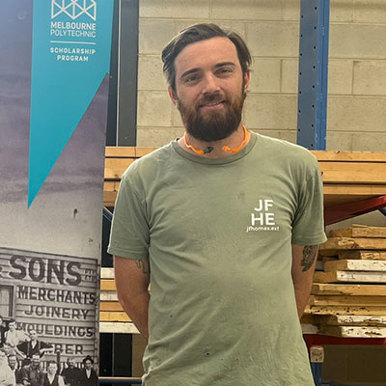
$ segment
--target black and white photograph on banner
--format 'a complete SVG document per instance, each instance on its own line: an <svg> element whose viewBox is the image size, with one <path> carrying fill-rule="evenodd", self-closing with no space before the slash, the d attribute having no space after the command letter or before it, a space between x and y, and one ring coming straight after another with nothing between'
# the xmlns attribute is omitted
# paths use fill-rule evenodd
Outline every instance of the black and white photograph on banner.
<svg viewBox="0 0 386 386"><path fill-rule="evenodd" d="M0 300L0 386L24 385L37 386L47 385L74 386L96 385L99 368L99 287L102 221L104 155L108 86L108 73L105 74L80 119L36 195L31 200L31 134L30 130L32 103L31 97L33 58L33 32L36 22L35 7L42 5L29 0L3 0L0 14L0 50L3 58L0 63ZM71 18L63 11L54 13L56 1L44 0L47 10L47 19ZM93 22L98 34L97 8L94 13L79 13L71 16L83 21L82 17ZM62 114L68 114L69 102L57 92L52 96L58 106L63 105ZM43 134L55 142L56 128L52 127L51 132ZM41 148L33 151L43 153L48 151L43 137ZM42 114L50 115L50 111L41 111ZM82 376L88 383L82 382Z"/></svg>

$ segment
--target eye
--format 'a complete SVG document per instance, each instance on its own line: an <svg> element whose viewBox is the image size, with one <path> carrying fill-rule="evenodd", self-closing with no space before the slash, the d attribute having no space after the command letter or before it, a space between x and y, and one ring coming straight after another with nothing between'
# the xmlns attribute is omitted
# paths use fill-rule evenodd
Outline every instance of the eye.
<svg viewBox="0 0 386 386"><path fill-rule="evenodd" d="M229 75L233 73L233 68L226 66L227 67L222 67L217 70L216 73L217 76L225 76Z"/></svg>
<svg viewBox="0 0 386 386"><path fill-rule="evenodd" d="M199 74L193 74L195 73L187 75L184 79L183 78L184 83L189 84L193 84L199 81L200 77Z"/></svg>

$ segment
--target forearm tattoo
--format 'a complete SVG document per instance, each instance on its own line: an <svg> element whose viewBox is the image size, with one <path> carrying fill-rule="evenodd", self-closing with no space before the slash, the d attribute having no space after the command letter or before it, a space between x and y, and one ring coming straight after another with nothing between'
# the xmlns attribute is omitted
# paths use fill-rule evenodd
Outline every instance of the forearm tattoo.
<svg viewBox="0 0 386 386"><path fill-rule="evenodd" d="M301 261L301 266L303 267L302 271L305 272L309 270L312 266L314 262L317 255L318 247L318 246L313 245L315 246L304 246L303 251L303 257Z"/></svg>
<svg viewBox="0 0 386 386"><path fill-rule="evenodd" d="M145 274L149 273L149 268L147 263L141 260L136 260L136 264L138 268L139 269Z"/></svg>

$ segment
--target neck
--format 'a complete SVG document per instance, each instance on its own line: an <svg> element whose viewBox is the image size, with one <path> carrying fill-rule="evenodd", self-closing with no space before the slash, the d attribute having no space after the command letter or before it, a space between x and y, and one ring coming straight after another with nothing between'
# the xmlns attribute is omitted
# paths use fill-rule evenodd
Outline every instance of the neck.
<svg viewBox="0 0 386 386"><path fill-rule="evenodd" d="M186 132L183 138L178 141L179 145L186 151L190 153L199 155L206 158L224 158L236 153L242 149L249 141L250 137L250 133L240 124L236 131L226 138L218 141L208 142L197 139L193 137Z"/></svg>

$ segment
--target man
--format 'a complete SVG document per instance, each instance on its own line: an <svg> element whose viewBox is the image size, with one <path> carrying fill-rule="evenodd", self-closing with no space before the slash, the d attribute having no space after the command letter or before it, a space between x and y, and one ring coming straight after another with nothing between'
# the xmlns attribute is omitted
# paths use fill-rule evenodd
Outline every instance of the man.
<svg viewBox="0 0 386 386"><path fill-rule="evenodd" d="M0 386L15 386L15 376L8 364L6 353L3 348L0 348Z"/></svg>
<svg viewBox="0 0 386 386"><path fill-rule="evenodd" d="M10 368L14 374L16 383L16 386L22 385L22 370L18 365L18 361L16 355L12 355L8 356L8 364Z"/></svg>
<svg viewBox="0 0 386 386"><path fill-rule="evenodd" d="M24 354L24 358L28 359L32 358L32 356L36 354L40 356L40 358L47 352L53 351L53 346L38 339L36 330L31 330L29 333L30 340L22 343L17 346L18 350L23 354Z"/></svg>
<svg viewBox="0 0 386 386"><path fill-rule="evenodd" d="M81 386L97 386L98 384L98 377L95 370L93 368L94 361L90 356L86 356L83 360L83 363L84 367L81 371L80 376L80 380L79 382Z"/></svg>
<svg viewBox="0 0 386 386"><path fill-rule="evenodd" d="M65 386L64 381L62 376L57 374L58 366L56 362L54 361L50 361L47 368L47 372L43 377L41 384L41 386Z"/></svg>
<svg viewBox="0 0 386 386"><path fill-rule="evenodd" d="M32 358L31 362L29 365L22 368L22 384L25 386L41 386L41 383L44 375L40 367L40 355L36 354L32 356Z"/></svg>
<svg viewBox="0 0 386 386"><path fill-rule="evenodd" d="M62 370L61 375L63 376L66 386L81 386L79 382L81 373L81 370L76 367L74 358L70 357L67 360L67 366L66 368Z"/></svg>
<svg viewBox="0 0 386 386"><path fill-rule="evenodd" d="M143 384L147 386L167 386L194 385L228 386L237 384L245 386L312 386L313 382L299 320L309 296L318 244L325 241L322 218L322 188L317 161L311 153L296 145L249 132L241 122L243 104L249 85L251 56L243 40L235 33L225 31L213 24L202 24L188 27L167 45L162 54L171 100L179 109L186 131L182 138L133 163L123 176L114 214L109 252L115 255L115 278L120 301L142 334L149 338L145 354ZM147 291L151 281L151 297Z"/></svg>

